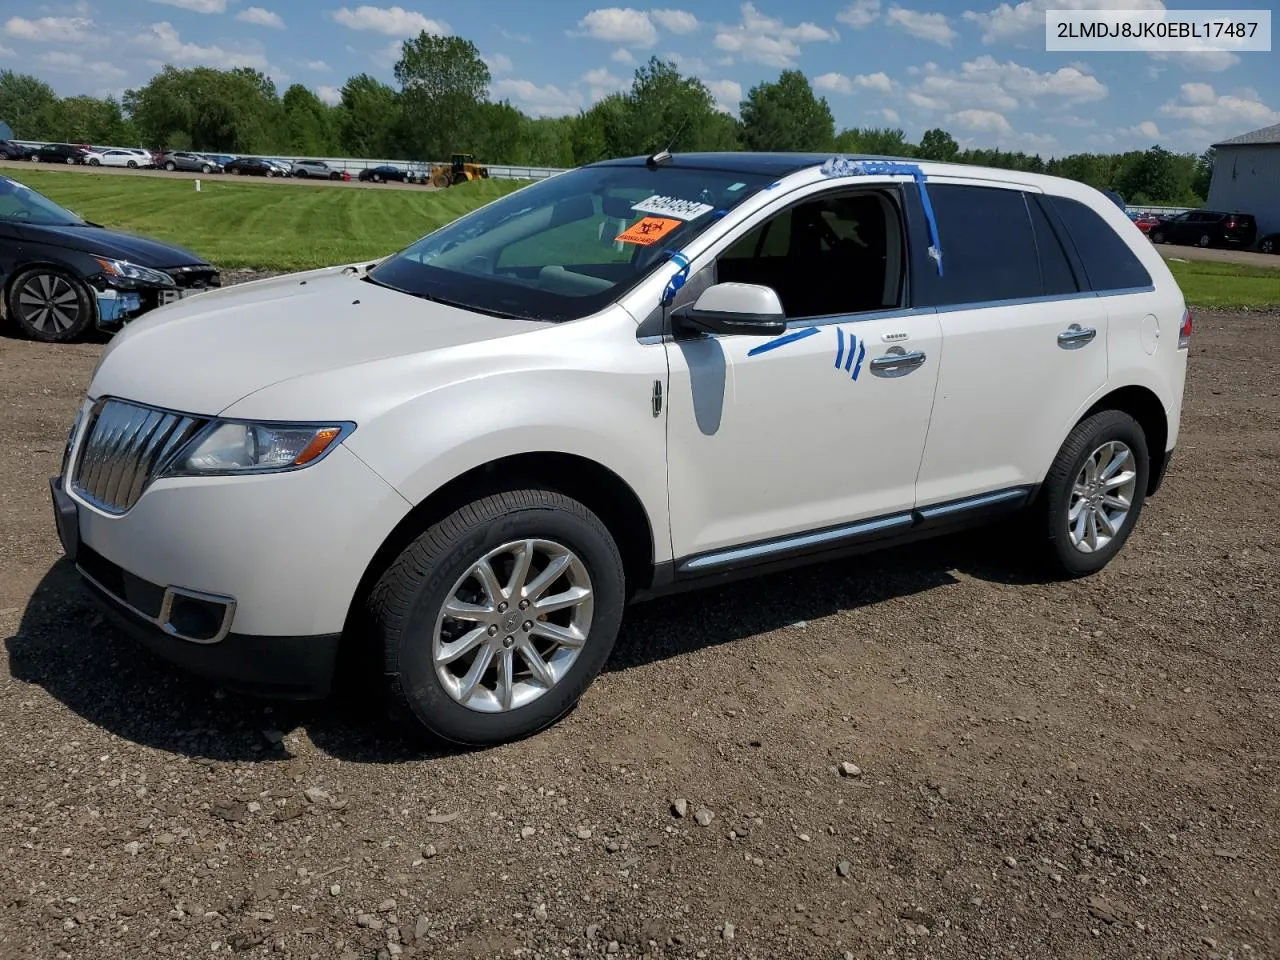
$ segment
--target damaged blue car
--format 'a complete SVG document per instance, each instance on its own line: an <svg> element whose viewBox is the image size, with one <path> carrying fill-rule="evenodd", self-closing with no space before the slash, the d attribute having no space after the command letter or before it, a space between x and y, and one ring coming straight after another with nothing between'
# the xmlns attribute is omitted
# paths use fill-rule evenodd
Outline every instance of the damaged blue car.
<svg viewBox="0 0 1280 960"><path fill-rule="evenodd" d="M94 329L113 330L125 322L159 306L220 286L219 272L195 253L167 243L110 229L85 220L16 180L0 175L0 314L19 334L30 339L49 342L72 342Z"/></svg>

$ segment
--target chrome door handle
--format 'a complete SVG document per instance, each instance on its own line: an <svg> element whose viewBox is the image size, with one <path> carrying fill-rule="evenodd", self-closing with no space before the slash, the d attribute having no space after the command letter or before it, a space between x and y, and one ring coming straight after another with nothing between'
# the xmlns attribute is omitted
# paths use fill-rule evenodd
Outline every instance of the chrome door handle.
<svg viewBox="0 0 1280 960"><path fill-rule="evenodd" d="M926 353L919 351L903 353L890 353L872 360L870 366L873 371L907 370L921 366L926 360Z"/></svg>
<svg viewBox="0 0 1280 960"><path fill-rule="evenodd" d="M1072 324L1068 329L1059 333L1056 339L1060 345L1084 344L1093 340L1097 334L1096 329L1089 327L1082 327L1078 324Z"/></svg>

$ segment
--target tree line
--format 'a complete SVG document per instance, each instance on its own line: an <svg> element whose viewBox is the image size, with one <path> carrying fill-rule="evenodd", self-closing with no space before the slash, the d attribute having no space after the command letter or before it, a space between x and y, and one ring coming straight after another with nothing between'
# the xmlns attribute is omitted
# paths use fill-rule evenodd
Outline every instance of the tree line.
<svg viewBox="0 0 1280 960"><path fill-rule="evenodd" d="M960 162L1064 176L1118 192L1131 203L1194 205L1205 201L1213 162L1212 150L1200 155L1174 153L1159 147L1116 154L1078 153L1060 157L987 149L961 149L949 131L934 127L913 144L900 128L837 128L829 105L799 70L783 70L776 80L753 85L740 105L737 119L721 109L702 80L682 74L675 63L654 57L636 69L630 88L607 96L574 116L530 117L508 102L490 100L491 72L474 44L463 38L423 34L403 42L392 86L366 73L348 78L333 106L299 83L280 93L271 78L254 69L177 68L167 64L142 87L127 90L121 99L80 96L61 98L38 77L0 70L0 115L22 139L302 157L348 156L394 160L441 160L455 153L470 153L488 164L571 167L610 157L652 153L667 146L676 151L739 150L858 153Z"/></svg>

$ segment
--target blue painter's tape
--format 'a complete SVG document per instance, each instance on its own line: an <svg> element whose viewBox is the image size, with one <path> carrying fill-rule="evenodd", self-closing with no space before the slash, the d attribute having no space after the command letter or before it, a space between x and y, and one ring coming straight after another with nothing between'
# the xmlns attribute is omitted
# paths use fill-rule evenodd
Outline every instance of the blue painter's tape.
<svg viewBox="0 0 1280 960"><path fill-rule="evenodd" d="M858 339L852 334L850 334L850 342L848 355L845 361L844 368L846 372L850 371L855 358L856 353L855 348L858 344Z"/></svg>
<svg viewBox="0 0 1280 960"><path fill-rule="evenodd" d="M819 169L824 176L893 175L911 176L917 187L929 232L929 255L935 262L938 275L943 276L942 254L936 220L927 189L925 176L919 165L894 161L858 160L831 156Z"/></svg>
<svg viewBox="0 0 1280 960"><path fill-rule="evenodd" d="M820 332L818 327L809 327L781 336L750 349L747 355L752 356L773 350L783 346L811 336Z"/></svg>
<svg viewBox="0 0 1280 960"><path fill-rule="evenodd" d="M865 341L859 344L859 348L857 360L852 372L852 379L856 381L858 378L866 352Z"/></svg>
<svg viewBox="0 0 1280 960"><path fill-rule="evenodd" d="M839 369L841 365L844 351L844 334L842 328L837 328L838 346L835 361L835 368Z"/></svg>
<svg viewBox="0 0 1280 960"><path fill-rule="evenodd" d="M683 252L673 251L668 254L670 260L678 266L678 271L668 282L663 295L663 304L669 303L683 286L687 280L691 261Z"/></svg>

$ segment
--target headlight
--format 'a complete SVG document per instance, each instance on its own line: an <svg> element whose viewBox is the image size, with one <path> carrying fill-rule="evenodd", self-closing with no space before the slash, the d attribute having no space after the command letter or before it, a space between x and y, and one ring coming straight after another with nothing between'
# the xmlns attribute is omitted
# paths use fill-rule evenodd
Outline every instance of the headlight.
<svg viewBox="0 0 1280 960"><path fill-rule="evenodd" d="M276 424L212 421L171 462L161 476L198 476L281 472L305 467L321 459L354 429L354 424L342 423L327 425L299 424Z"/></svg>
<svg viewBox="0 0 1280 960"><path fill-rule="evenodd" d="M164 286L176 286L173 278L162 271L124 261L105 258L95 257L96 262L100 265L105 273L120 278Z"/></svg>

